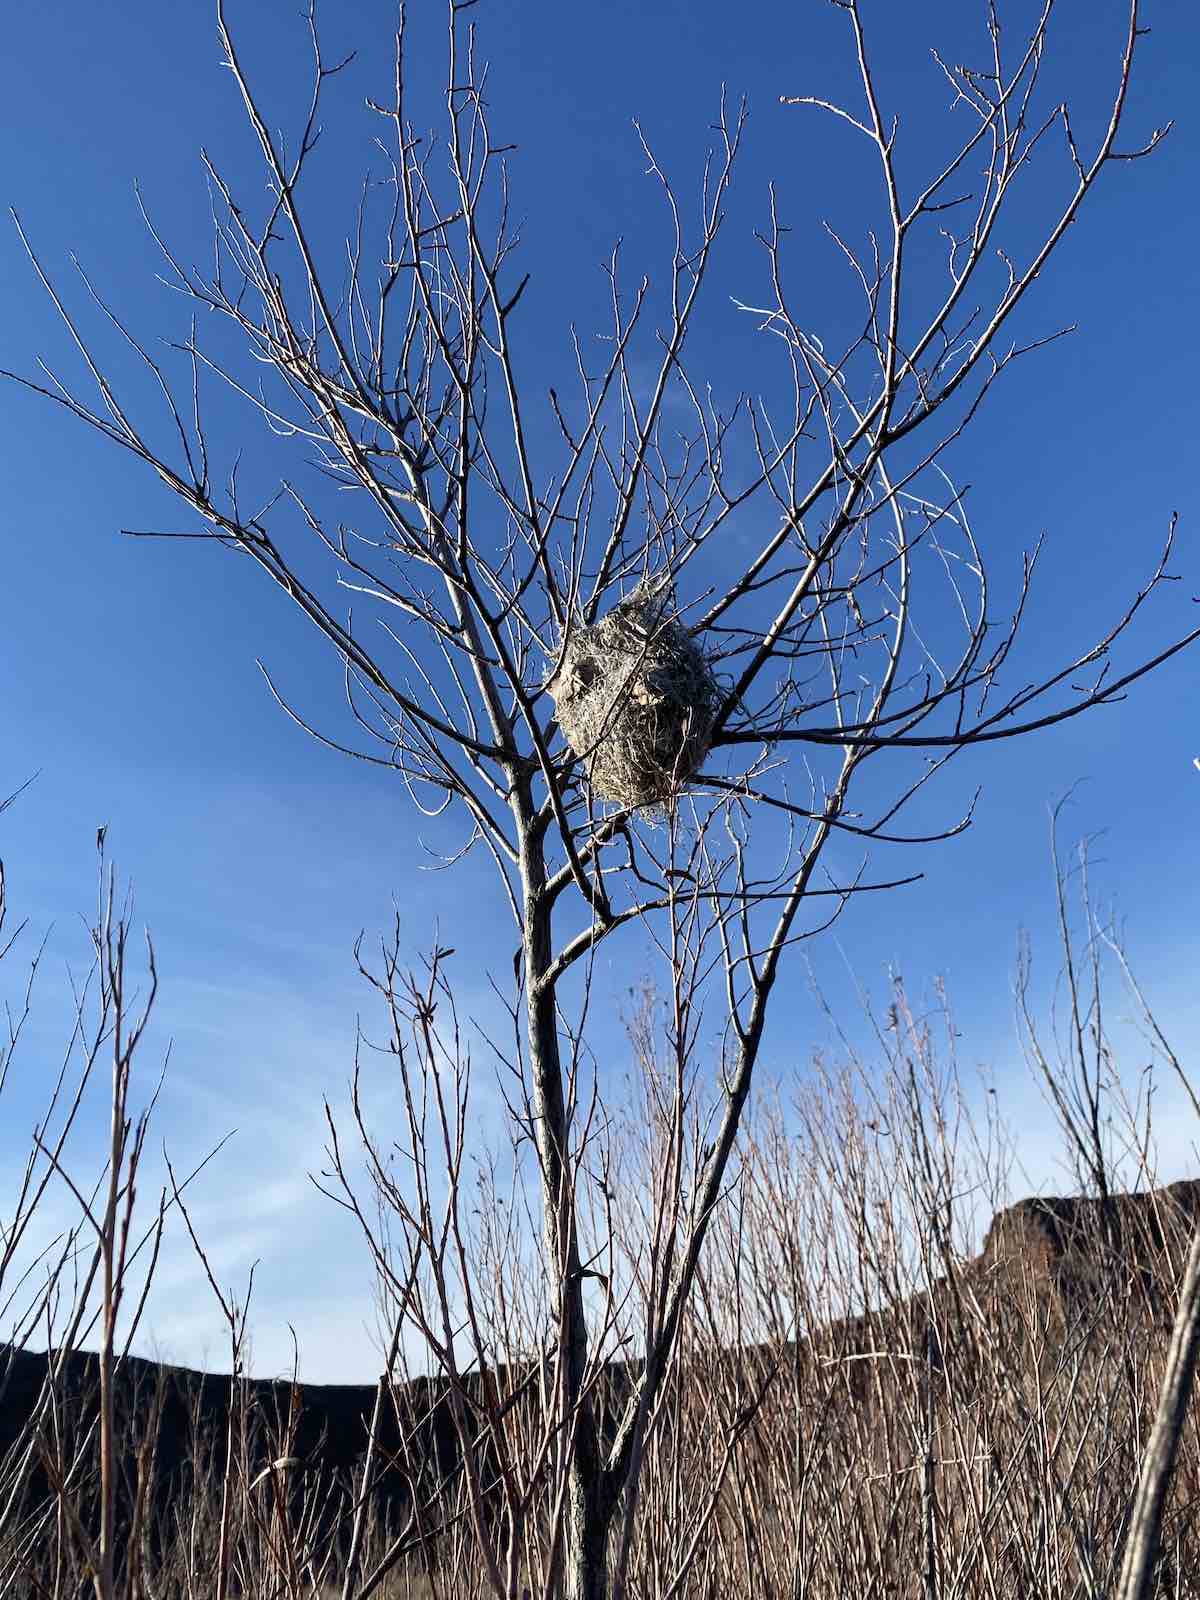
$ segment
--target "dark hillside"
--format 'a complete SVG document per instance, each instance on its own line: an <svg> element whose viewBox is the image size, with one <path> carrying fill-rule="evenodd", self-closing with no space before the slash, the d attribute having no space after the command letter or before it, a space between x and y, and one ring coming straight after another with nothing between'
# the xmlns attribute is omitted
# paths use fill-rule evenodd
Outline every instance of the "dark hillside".
<svg viewBox="0 0 1200 1600"><path fill-rule="evenodd" d="M726 1369L735 1364L773 1394L754 1422L766 1475L779 1453L781 1428L798 1437L819 1395L822 1449L844 1449L847 1461L884 1447L935 1375L937 1390L979 1411L997 1404L997 1373L1041 1371L1071 1340L1104 1362L1105 1329L1119 1307L1122 1329L1135 1328L1146 1351L1164 1344L1174 1312L1174 1294L1192 1230L1200 1218L1200 1181L1189 1180L1144 1194L1026 1199L996 1214L976 1259L953 1263L923 1291L881 1312L838 1322L798 1345L747 1350L739 1364L717 1351L694 1351L687 1370L713 1394L744 1381ZM142 1481L148 1491L150 1543L163 1539L171 1509L224 1477L232 1418L234 1460L243 1485L256 1483L272 1461L286 1456L289 1511L309 1548L345 1548L377 1392L376 1385L292 1385L289 1381L243 1380L130 1358L118 1368L117 1414L122 1441L123 1511L126 1527ZM58 1356L0 1346L0 1516L15 1489L6 1527L29 1527L54 1496L45 1460L52 1447L83 1464L93 1459L98 1382L97 1356L77 1351ZM421 1379L390 1392L382 1408L372 1500L381 1525L403 1527L415 1503L439 1507L432 1523L417 1523L417 1534L436 1528L460 1502L461 1461L451 1399L441 1383ZM461 1433L477 1439L482 1479L496 1480L483 1380L475 1374L466 1385ZM486 1395L512 1420L532 1391L519 1374L500 1369L487 1375ZM618 1368L603 1403L611 1424L632 1369ZM689 1422L664 1424L687 1442ZM94 1511L95 1494L82 1493L77 1504ZM1128 1341L1121 1368L1130 1383ZM46 1384L53 1363L58 1363L58 1383ZM757 1459L751 1437L746 1461Z"/></svg>

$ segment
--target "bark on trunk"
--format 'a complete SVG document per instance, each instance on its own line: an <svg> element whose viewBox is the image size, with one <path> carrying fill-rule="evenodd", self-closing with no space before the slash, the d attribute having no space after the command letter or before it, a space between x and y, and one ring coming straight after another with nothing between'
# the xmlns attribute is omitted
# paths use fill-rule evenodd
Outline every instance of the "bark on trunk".
<svg viewBox="0 0 1200 1600"><path fill-rule="evenodd" d="M556 1419L569 1452L562 1590L569 1600L608 1600L607 1550L609 1517L602 1492L602 1465L592 1403L581 1399L588 1356L588 1342L577 1234L573 1174L570 1168L567 1117L553 987L542 983L552 961L551 907L548 902L542 833L532 821L532 806L522 818L522 872L524 896L524 963L527 1001L527 1022L536 1135L543 1184L543 1249L556 1303L561 1377L557 1392L559 1414Z"/></svg>

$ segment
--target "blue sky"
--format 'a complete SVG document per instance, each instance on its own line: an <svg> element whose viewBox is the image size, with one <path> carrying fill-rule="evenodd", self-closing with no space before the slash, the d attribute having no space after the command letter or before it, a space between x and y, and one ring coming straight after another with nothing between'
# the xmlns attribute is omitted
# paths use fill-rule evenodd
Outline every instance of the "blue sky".
<svg viewBox="0 0 1200 1600"><path fill-rule="evenodd" d="M426 871L415 815L396 780L316 748L275 707L254 662L260 657L315 718L336 714L341 680L331 655L244 564L212 548L122 540L120 527L180 526L180 515L146 471L43 402L3 385L0 796L40 774L0 823L12 907L51 933L45 981L0 1151L13 1161L65 1020L64 964L83 959L78 915L92 906L99 823L155 940L163 987L146 1067L174 1040L158 1130L181 1163L235 1127L196 1204L221 1276L235 1282L259 1258L254 1364L275 1371L288 1361L287 1319L297 1324L306 1376L345 1381L374 1372L368 1266L347 1226L307 1182L324 1158L320 1095L340 1096L351 1064L355 1014L367 1001L350 954L357 933L383 930L398 907L414 959L435 940L455 945L461 1011L492 1017L485 973L511 971L507 915L481 861L449 876ZM722 83L750 101L746 145L697 340L713 384L729 393L766 383L763 348L733 298L760 304L764 266L752 240L774 178L813 326L842 316L846 286L819 219L861 229L878 217L878 191L853 135L778 96L852 94L844 28L834 7L749 0L737 10L664 3L578 7L531 1L478 9L495 132L518 146L511 171L530 270L525 361L534 393L569 370L569 326L603 316L602 262L619 234L632 271L662 260L664 218L630 124L634 116L684 194L693 195ZM1015 369L954 457L976 528L1010 590L1023 548L1047 534L1043 572L1027 617L1027 670L1091 641L1151 567L1172 511L1180 512L1179 579L1151 610L1139 637L1147 655L1195 623L1197 227L1191 197L1200 154L1197 17L1184 0L1152 2L1128 117L1131 141L1174 116L1177 128L1151 161L1111 169L1026 308L1026 331L1079 322L1079 332ZM1174 660L1119 704L1018 743L989 746L957 762L920 819L950 818L978 783L984 792L972 832L903 860L925 880L890 896L865 897L807 957L835 1006L854 1025L851 974L879 995L893 966L916 988L946 978L968 1063L990 1063L1007 1094L1033 1184L1056 1187L1043 1110L1024 1079L1011 1023L1017 929L1030 929L1041 974L1056 966L1047 848L1049 804L1080 782L1063 824L1067 839L1102 829L1096 885L1119 904L1136 964L1169 1035L1185 1053L1200 1039L1194 885L1200 786L1195 651ZM149 339L181 327L135 204L135 179L160 230L187 259L204 259L208 215L200 145L245 193L262 185L207 4L97 8L50 0L11 19L0 87L0 198L16 209L48 268L67 284L72 250L119 310ZM387 94L390 8L326 6L328 52L360 51L330 95L310 214L329 252L341 249L374 130L362 99ZM959 59L981 38L975 5L865 3L883 101L903 113L915 173L943 122L948 95L927 47ZM232 3L231 24L273 119L293 126L307 95L307 41L297 5ZM1085 139L1112 81L1122 6L1059 0L1047 92L1072 93ZM71 352L13 231L0 234L0 366L32 373L38 356L73 374ZM219 1323L185 1250L169 1253L150 1330L175 1359L220 1360ZM775 1012L765 1065L796 1072L827 1033L798 963ZM440 82L442 7L414 7L417 60ZM611 1012L637 974L620 945L597 975ZM1193 1130L1182 1120L1164 1129L1165 1176L1188 1170ZM117 347L105 345L118 378L139 383ZM227 444L240 424L233 412L217 424Z"/></svg>

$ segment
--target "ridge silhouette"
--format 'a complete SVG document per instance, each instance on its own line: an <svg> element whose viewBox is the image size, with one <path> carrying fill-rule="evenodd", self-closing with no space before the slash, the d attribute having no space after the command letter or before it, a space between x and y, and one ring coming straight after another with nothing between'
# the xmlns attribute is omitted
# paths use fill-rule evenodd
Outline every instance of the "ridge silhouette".
<svg viewBox="0 0 1200 1600"><path fill-rule="evenodd" d="M1174 1286L1200 1215L1200 1180L1185 1180L1153 1190L1107 1196L1029 1197L995 1214L979 1254L888 1307L836 1321L787 1346L753 1346L741 1353L748 1366L821 1363L842 1373L847 1404L888 1406L890 1384L912 1384L914 1360L947 1382L970 1388L980 1339L1033 1296L1050 1335L1068 1330L1113 1293L1130 1302L1145 1331L1169 1328L1174 1314ZM287 1493L302 1497L316 1473L322 1483L341 1482L343 1497L327 1496L316 1536L345 1542L379 1385L293 1384L290 1379L238 1378L237 1382L248 1422L247 1466L259 1475L282 1453L289 1458ZM195 1479L221 1469L236 1380L229 1376L129 1356L116 1369L116 1406L124 1482L136 1483L139 1451L152 1429L150 1498L160 1512ZM382 1406L371 1495L379 1515L392 1524L410 1507L414 1483L453 1485L460 1463L458 1435L444 1379L420 1376L394 1385L390 1403ZM30 1451L21 1495L26 1515L45 1504L54 1492L36 1448L30 1450L31 1426L56 1352L33 1352L0 1343L0 1469L12 1468L16 1452ZM74 1351L65 1354L57 1394L58 1409L81 1435L97 1416L99 1363L94 1352ZM469 1430L488 1460L487 1411L480 1403L484 1384L501 1401L518 1391L530 1368L497 1367L465 1376ZM632 1362L611 1364L600 1400L602 1431L610 1437L640 1366ZM195 1460L196 1440L208 1440L214 1449ZM84 1497L85 1518L95 1507Z"/></svg>

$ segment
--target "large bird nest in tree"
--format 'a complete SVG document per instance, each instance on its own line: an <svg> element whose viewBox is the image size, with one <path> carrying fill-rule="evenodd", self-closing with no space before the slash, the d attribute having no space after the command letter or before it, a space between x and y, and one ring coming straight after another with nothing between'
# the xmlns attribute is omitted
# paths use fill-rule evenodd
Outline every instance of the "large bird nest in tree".
<svg viewBox="0 0 1200 1600"><path fill-rule="evenodd" d="M703 650L676 618L671 585L644 581L591 626L570 626L559 664L545 686L555 701L557 721L572 751L582 760L591 789L600 797L622 807L670 807L683 786L696 774L707 754L720 697L717 682Z"/></svg>

